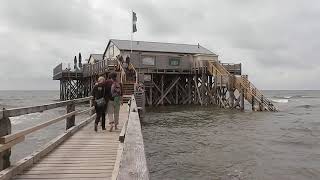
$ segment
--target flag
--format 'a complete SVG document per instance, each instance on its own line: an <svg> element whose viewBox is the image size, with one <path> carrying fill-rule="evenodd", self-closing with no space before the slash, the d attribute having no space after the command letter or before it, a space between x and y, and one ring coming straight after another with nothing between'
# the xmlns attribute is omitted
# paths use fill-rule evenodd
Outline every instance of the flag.
<svg viewBox="0 0 320 180"><path fill-rule="evenodd" d="M133 25L132 30L133 34L135 32L137 32L136 21L137 23L137 17L135 12L132 12L132 25Z"/></svg>

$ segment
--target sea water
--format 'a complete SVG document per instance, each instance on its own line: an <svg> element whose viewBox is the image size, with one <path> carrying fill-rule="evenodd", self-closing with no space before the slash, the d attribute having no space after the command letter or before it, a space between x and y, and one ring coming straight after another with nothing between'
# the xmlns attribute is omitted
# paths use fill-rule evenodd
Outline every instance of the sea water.
<svg viewBox="0 0 320 180"><path fill-rule="evenodd" d="M213 180L228 179L236 180L240 179L247 180L313 180L320 179L320 91L264 91L265 95L271 99L280 110L280 112L256 112L248 111L242 112L235 110L196 106L179 106L161 107L154 109L149 109L143 122L143 133L147 158L151 179L155 180L172 179L186 180L190 179L203 180Z"/></svg>
<svg viewBox="0 0 320 180"><path fill-rule="evenodd" d="M236 110L222 109L209 106L170 106L155 108L148 108L146 116L142 124L148 166L151 178L155 180L179 179L184 180L192 179L201 180L221 179L225 180L230 179L275 180L297 180L320 179L320 91L264 91L265 95L271 99L280 110L280 112L253 112L249 111L241 112ZM0 107L11 108L38 105L55 102L59 97L59 91L0 91ZM65 131L65 121L60 122L27 136L25 141L13 147L12 162L16 161L28 155L52 139ZM53 110L11 118L14 133L21 130L57 117L66 113L66 108L62 107ZM84 108L80 106L76 108Z"/></svg>

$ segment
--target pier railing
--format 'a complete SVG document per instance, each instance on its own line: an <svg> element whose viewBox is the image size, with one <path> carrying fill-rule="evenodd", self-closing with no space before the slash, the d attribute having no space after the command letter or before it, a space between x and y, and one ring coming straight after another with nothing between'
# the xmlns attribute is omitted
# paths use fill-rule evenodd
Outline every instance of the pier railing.
<svg viewBox="0 0 320 180"><path fill-rule="evenodd" d="M239 75L241 75L242 71L242 66L241 68L242 64L241 63L237 64L233 63L221 63L224 68L229 72L232 74Z"/></svg>
<svg viewBox="0 0 320 180"><path fill-rule="evenodd" d="M60 64L55 67L53 71L53 77L57 76L59 73L62 73L62 67L63 69L62 64L61 62Z"/></svg>
<svg viewBox="0 0 320 180"><path fill-rule="evenodd" d="M144 145L141 127L137 104L135 96L131 96L128 120L125 122L119 137L120 142L123 142L122 155L120 159L119 164L115 167L117 170L112 179L121 180L135 179L138 180L149 180L149 173L145 156Z"/></svg>
<svg viewBox="0 0 320 180"><path fill-rule="evenodd" d="M107 60L101 60L96 63L92 64L84 64L83 67L83 76L86 77L95 75L99 75L104 73L106 72L108 68L108 64Z"/></svg>
<svg viewBox="0 0 320 180"><path fill-rule="evenodd" d="M14 176L35 163L51 151L69 137L82 127L89 123L94 119L96 115L92 113L94 108L90 102L90 107L84 110L75 110L75 106L78 104L88 102L92 100L92 97L83 98L59 102L48 104L36 106L19 108L7 109L0 110L0 172L0 179L7 179ZM66 120L66 132L52 140L47 144L27 157L19 161L12 166L10 166L10 161L11 147L25 140L25 136L63 120ZM46 111L60 107L63 107L66 106L67 113L66 114L39 124L35 126L24 129L14 133L11 133L11 126L10 117L15 117L28 114ZM90 117L76 125L75 122L75 116L85 113L90 113Z"/></svg>

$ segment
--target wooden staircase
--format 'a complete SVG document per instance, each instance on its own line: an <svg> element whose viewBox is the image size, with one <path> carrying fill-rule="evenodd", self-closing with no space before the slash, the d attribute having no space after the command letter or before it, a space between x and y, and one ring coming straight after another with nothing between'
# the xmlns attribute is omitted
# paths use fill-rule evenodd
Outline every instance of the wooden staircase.
<svg viewBox="0 0 320 180"><path fill-rule="evenodd" d="M251 105L255 102L260 105L260 110L274 111L278 111L277 109L268 98L267 98L251 83L245 75L241 75L243 76L234 76L234 82L233 87L237 89L240 92L244 91L244 97ZM212 74L214 76L219 76L224 77L228 78L233 75L224 68L221 63L214 61L208 61L208 72Z"/></svg>
<svg viewBox="0 0 320 180"><path fill-rule="evenodd" d="M126 103L130 100L132 95L134 95L135 91L135 85L137 82L136 78L137 76L136 70L134 69L135 73L135 77L133 82L130 73L128 77L128 75L126 69L124 69L121 62L117 59L115 64L114 64L108 67L111 68L112 68L113 65L113 69L117 72L120 77L120 82L122 83L123 97L123 102ZM131 65L133 68L135 68L132 65Z"/></svg>
<svg viewBox="0 0 320 180"><path fill-rule="evenodd" d="M125 84L124 82L122 86L123 94L123 102L126 103L130 100L131 97L134 93L134 82L125 82Z"/></svg>

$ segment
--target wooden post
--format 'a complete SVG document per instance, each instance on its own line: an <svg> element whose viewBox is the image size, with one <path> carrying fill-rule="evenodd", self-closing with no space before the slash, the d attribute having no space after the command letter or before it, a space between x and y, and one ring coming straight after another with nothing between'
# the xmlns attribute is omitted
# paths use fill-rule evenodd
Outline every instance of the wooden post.
<svg viewBox="0 0 320 180"><path fill-rule="evenodd" d="M261 103L259 104L260 106L260 111L261 111L265 110L263 108L264 99L262 94L261 99Z"/></svg>
<svg viewBox="0 0 320 180"><path fill-rule="evenodd" d="M188 78L188 96L191 97L192 95L192 83L191 80L192 82L192 78L190 75ZM192 98L190 98L189 103L190 105L192 102Z"/></svg>
<svg viewBox="0 0 320 180"><path fill-rule="evenodd" d="M161 96L162 98L164 94L164 75L162 75L161 78ZM161 105L165 104L164 103L163 98L161 100Z"/></svg>
<svg viewBox="0 0 320 180"><path fill-rule="evenodd" d="M75 126L75 115L72 116L67 118L66 123L66 130L67 130L72 127ZM69 113L75 111L75 104L76 103L72 102L71 103L67 105L67 113Z"/></svg>
<svg viewBox="0 0 320 180"><path fill-rule="evenodd" d="M243 112L244 108L244 89L241 90L240 99L240 110L242 110Z"/></svg>
<svg viewBox="0 0 320 180"><path fill-rule="evenodd" d="M217 78L218 80L217 75L215 75L214 78L214 97L215 101L214 104L217 105L218 104L218 100L216 99L218 99L217 92Z"/></svg>
<svg viewBox="0 0 320 180"><path fill-rule="evenodd" d="M150 97L149 102L150 100L149 105L152 106L153 100L153 94L152 93L153 89L154 88L150 87Z"/></svg>
<svg viewBox="0 0 320 180"><path fill-rule="evenodd" d="M205 98L206 100L205 95L205 77L204 70L202 71L201 80L201 96L202 104L205 104Z"/></svg>
<svg viewBox="0 0 320 180"><path fill-rule="evenodd" d="M234 101L235 97L234 93L234 89L230 89L229 92L230 100L229 104L231 109L235 108L234 107Z"/></svg>
<svg viewBox="0 0 320 180"><path fill-rule="evenodd" d="M255 105L254 96L251 96L251 101L252 107L252 111L255 111Z"/></svg>
<svg viewBox="0 0 320 180"><path fill-rule="evenodd" d="M0 111L0 137L10 134L11 134L11 122L9 118L5 116L5 110L3 107L3 111ZM0 152L0 171L5 169L9 167L10 165L11 148L2 152Z"/></svg>
<svg viewBox="0 0 320 180"><path fill-rule="evenodd" d="M176 90L175 94L176 92L175 97L175 102L177 106L179 103L179 85L178 87L179 81L176 85Z"/></svg>

